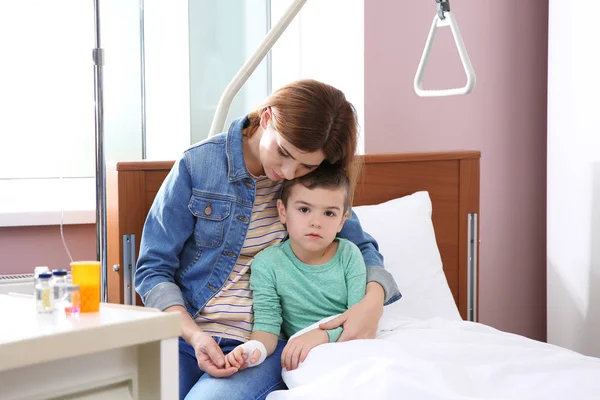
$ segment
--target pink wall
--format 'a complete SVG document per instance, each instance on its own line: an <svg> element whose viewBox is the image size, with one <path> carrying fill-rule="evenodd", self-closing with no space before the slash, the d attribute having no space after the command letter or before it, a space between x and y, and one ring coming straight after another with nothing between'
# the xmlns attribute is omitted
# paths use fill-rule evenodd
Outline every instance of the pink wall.
<svg viewBox="0 0 600 400"><path fill-rule="evenodd" d="M545 204L546 165L547 30L548 0L531 1L513 0L491 1L451 0L451 4L477 76L477 85L471 95L445 98L419 98L413 91L413 79L435 10L435 1L409 1L365 0L365 145L367 153L467 149L481 149L480 286L480 321L500 329L542 340L546 339ZM440 28L425 76L425 88L463 86L465 79L449 28Z"/></svg>
<svg viewBox="0 0 600 400"><path fill-rule="evenodd" d="M32 273L35 266L46 265L52 269L69 268L69 259L64 249L60 235L60 230L58 226L36 226L32 227L16 227L0 228L0 274ZM96 236L95 225L65 225L64 230L65 239L74 260L96 260Z"/></svg>

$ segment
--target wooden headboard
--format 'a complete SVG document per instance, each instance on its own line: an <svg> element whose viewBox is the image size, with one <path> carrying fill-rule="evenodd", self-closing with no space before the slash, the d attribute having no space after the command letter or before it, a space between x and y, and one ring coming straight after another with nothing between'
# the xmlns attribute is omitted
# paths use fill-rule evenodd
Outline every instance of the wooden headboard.
<svg viewBox="0 0 600 400"><path fill-rule="evenodd" d="M446 277L462 317L467 320L468 275L468 214L479 213L479 170L480 152L476 151L364 155L364 167L355 193L354 206L376 204L423 190L429 191L433 206L433 223ZM108 296L109 302L122 303L132 294L132 273L139 249L139 243L145 218L160 186L173 164L173 161L137 161L133 162L118 162L107 167L107 234ZM125 242L122 235L135 235L133 260L129 257L130 261L123 259Z"/></svg>

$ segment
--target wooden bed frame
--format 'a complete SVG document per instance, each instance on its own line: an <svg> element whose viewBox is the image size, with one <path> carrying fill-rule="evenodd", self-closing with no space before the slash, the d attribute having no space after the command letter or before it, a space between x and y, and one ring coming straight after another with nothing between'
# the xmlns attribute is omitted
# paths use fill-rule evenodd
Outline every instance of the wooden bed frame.
<svg viewBox="0 0 600 400"><path fill-rule="evenodd" d="M423 190L429 191L433 206L433 223L446 277L462 318L467 320L468 310L468 214L473 213L479 214L480 152L476 151L445 152L367 155L363 157L364 165L354 198L354 206L376 204ZM134 297L132 277L139 249L139 243L145 218L160 186L172 166L174 161L138 161L134 162L121 162L107 166L107 232L108 302L122 303ZM126 259L122 257L127 246L131 251L125 251ZM476 240L477 255L479 245Z"/></svg>

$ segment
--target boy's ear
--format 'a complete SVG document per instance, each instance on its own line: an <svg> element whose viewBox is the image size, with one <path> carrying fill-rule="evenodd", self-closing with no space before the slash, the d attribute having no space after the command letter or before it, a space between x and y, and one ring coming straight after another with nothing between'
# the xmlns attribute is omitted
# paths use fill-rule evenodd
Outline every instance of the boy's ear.
<svg viewBox="0 0 600 400"><path fill-rule="evenodd" d="M348 218L349 213L347 210L343 216L337 231L339 233L342 229L347 218Z"/></svg>
<svg viewBox="0 0 600 400"><path fill-rule="evenodd" d="M285 206L282 200L278 198L277 202L277 206L279 217L279 219L282 224L286 224L286 211Z"/></svg>

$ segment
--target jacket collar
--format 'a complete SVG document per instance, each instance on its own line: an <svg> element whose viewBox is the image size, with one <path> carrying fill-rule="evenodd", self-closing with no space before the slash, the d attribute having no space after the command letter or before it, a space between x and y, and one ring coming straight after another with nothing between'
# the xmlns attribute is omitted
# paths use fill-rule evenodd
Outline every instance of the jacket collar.
<svg viewBox="0 0 600 400"><path fill-rule="evenodd" d="M243 137L242 133L243 129L249 125L249 120L247 116L234 120L230 126L226 138L226 152L228 163L228 180L231 182L247 178L251 176L245 165L243 150Z"/></svg>

